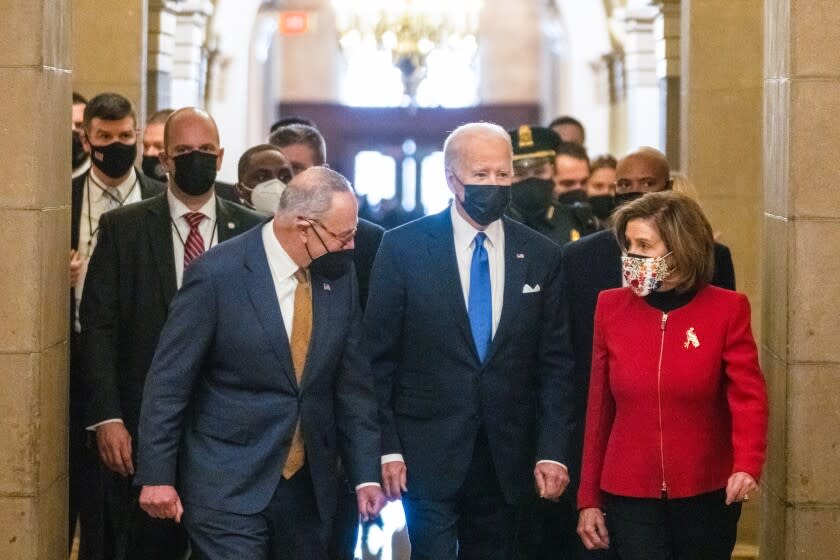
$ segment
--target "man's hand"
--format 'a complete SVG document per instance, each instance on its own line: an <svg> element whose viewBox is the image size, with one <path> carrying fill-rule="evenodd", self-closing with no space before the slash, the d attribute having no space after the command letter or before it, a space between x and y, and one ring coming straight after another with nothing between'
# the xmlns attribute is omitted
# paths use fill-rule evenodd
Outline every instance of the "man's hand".
<svg viewBox="0 0 840 560"><path fill-rule="evenodd" d="M726 491L726 506L736 502L748 501L749 497L748 493L757 489L757 484L754 478L746 472L735 472L728 480Z"/></svg>
<svg viewBox="0 0 840 560"><path fill-rule="evenodd" d="M607 530L603 513L599 508L585 508L580 511L577 532L586 548L589 550L609 548L609 536Z"/></svg>
<svg viewBox="0 0 840 560"><path fill-rule="evenodd" d="M559 498L564 492L570 481L567 469L560 465L551 462L539 461L534 469L535 483L539 496L544 499L555 500Z"/></svg>
<svg viewBox="0 0 840 560"><path fill-rule="evenodd" d="M179 524L184 510L177 491L173 486L165 485L158 486L143 486L139 498L139 505L147 514L154 518L163 519L173 519Z"/></svg>
<svg viewBox="0 0 840 560"><path fill-rule="evenodd" d="M111 470L125 477L132 476L134 472L132 457L132 439L122 422L109 422L96 427L96 433L97 445L102 462Z"/></svg>
<svg viewBox="0 0 840 560"><path fill-rule="evenodd" d="M401 498L401 492L407 491L407 487L406 464L401 461L391 461L381 465L382 480L382 484L385 495L387 499L392 501Z"/></svg>
<svg viewBox="0 0 840 560"><path fill-rule="evenodd" d="M362 521L366 522L375 519L379 514L386 502L385 497L380 487L375 485L370 485L361 487L356 491L358 511Z"/></svg>
<svg viewBox="0 0 840 560"><path fill-rule="evenodd" d="M69 276L70 286L73 288L78 287L77 285L80 277L83 264L83 261L76 250L70 250Z"/></svg>

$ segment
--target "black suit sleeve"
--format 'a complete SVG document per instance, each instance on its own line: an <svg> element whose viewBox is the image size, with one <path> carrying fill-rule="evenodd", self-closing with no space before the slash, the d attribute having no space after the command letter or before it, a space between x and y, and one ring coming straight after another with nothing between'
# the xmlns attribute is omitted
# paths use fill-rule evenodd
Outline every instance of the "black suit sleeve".
<svg viewBox="0 0 840 560"><path fill-rule="evenodd" d="M567 304L563 289L560 248L553 252L546 290L542 337L540 344L538 361L539 387L538 395L539 415L537 450L537 460L553 460L564 464L571 469L570 460L570 443L577 416L574 394L574 363L570 341Z"/></svg>
<svg viewBox="0 0 840 560"><path fill-rule="evenodd" d="M192 397L193 387L207 352L213 342L217 317L217 296L212 277L203 258L193 262L185 271L183 285L172 301L168 318L162 330L158 346L145 383L139 426L138 470L134 480L136 485L174 485L176 480L177 455L185 413Z"/></svg>
<svg viewBox="0 0 840 560"><path fill-rule="evenodd" d="M405 286L389 235L386 234L375 259L371 275L371 288L364 321L368 351L375 383L379 407L379 420L382 433L381 455L403 453L395 425L393 403L399 353L402 345L402 326L405 309Z"/></svg>
<svg viewBox="0 0 840 560"><path fill-rule="evenodd" d="M715 243L714 250L714 275L711 283L716 286L731 290L736 290L735 272L730 250L727 246L719 243Z"/></svg>
<svg viewBox="0 0 840 560"><path fill-rule="evenodd" d="M88 426L110 419L123 419L119 387L118 370L120 262L116 236L116 229L110 216L107 212L100 218L97 244L89 262L80 309L81 337L83 368L82 372L85 390L89 397L85 421Z"/></svg>
<svg viewBox="0 0 840 560"><path fill-rule="evenodd" d="M336 385L336 407L337 427L341 440L345 464L348 468L350 479L354 486L367 482L376 482L380 481L379 456L379 428L377 420L377 400L369 362L364 352L363 340L364 336L361 311L358 304L355 274L350 273L352 306L354 310L345 345Z"/></svg>

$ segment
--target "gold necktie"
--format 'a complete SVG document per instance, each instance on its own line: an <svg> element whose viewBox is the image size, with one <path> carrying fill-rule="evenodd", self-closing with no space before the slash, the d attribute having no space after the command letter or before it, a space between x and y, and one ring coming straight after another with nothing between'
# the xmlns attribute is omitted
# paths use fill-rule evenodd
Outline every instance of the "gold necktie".
<svg viewBox="0 0 840 560"><path fill-rule="evenodd" d="M312 302L311 285L306 271L300 269L294 274L298 282L294 296L294 311L290 344L292 359L299 391L301 386L312 330ZM305 459L304 441L300 426L299 418L283 471L283 477L289 479L303 466Z"/></svg>

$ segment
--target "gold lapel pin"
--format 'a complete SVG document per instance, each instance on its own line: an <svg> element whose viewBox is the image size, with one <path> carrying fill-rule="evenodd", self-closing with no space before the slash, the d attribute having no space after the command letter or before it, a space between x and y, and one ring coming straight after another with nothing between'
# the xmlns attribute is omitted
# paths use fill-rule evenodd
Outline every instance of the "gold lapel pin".
<svg viewBox="0 0 840 560"><path fill-rule="evenodd" d="M688 349L690 345L695 348L699 348L700 344L699 340L695 332L693 326L686 331L686 340L684 344L684 348Z"/></svg>

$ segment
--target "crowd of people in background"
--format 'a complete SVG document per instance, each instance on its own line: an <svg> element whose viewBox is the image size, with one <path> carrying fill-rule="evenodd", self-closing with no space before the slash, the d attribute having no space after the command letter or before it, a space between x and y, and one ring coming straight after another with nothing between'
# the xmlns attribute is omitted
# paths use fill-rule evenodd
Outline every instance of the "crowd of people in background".
<svg viewBox="0 0 840 560"><path fill-rule="evenodd" d="M643 146L618 159L610 154L588 157L583 123L566 115L547 124L522 123L509 130L484 122L455 127L443 145L445 178L454 200L444 212L427 216L397 208L369 209L346 178L329 168L326 144L314 121L287 117L270 126L265 141L239 153L235 184L216 179L226 153L213 116L193 107L156 111L141 127L131 103L118 93L102 93L89 100L74 92L72 122L72 201L70 277L70 543L79 534L79 559L353 559L359 522L375 519L387 500L402 499L414 559L723 559L732 554L741 504L757 487L764 458L767 404L745 297L736 293L732 255L711 230L688 178L672 172L663 153Z"/></svg>

